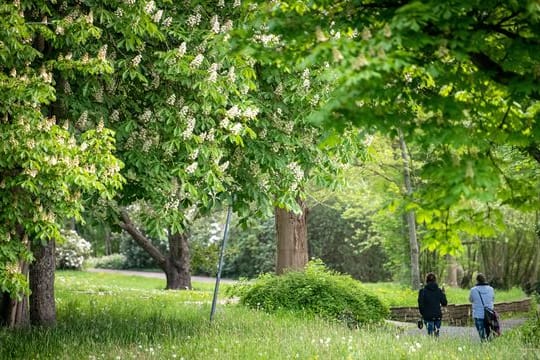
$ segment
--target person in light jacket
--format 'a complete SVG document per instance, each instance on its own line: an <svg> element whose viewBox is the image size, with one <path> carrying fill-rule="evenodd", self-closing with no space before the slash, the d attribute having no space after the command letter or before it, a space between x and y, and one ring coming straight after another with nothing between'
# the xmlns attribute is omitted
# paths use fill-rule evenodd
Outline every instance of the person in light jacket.
<svg viewBox="0 0 540 360"><path fill-rule="evenodd" d="M487 340L487 334L484 319L484 306L490 309L494 309L494 289L486 282L486 278L484 274L478 273L476 277L477 284L470 289L469 300L472 305L472 316L474 320L475 326L482 341Z"/></svg>

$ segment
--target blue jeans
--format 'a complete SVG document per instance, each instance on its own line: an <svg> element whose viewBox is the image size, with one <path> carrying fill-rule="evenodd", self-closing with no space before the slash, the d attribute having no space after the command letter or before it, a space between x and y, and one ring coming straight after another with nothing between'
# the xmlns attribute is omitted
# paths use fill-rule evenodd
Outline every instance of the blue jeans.
<svg viewBox="0 0 540 360"><path fill-rule="evenodd" d="M487 335L483 318L474 318L474 320L475 326L482 341L487 339Z"/></svg>
<svg viewBox="0 0 540 360"><path fill-rule="evenodd" d="M439 335L439 330L441 326L441 321L440 319L432 320L425 320L424 318L424 322L429 336L430 335L434 335L438 337Z"/></svg>

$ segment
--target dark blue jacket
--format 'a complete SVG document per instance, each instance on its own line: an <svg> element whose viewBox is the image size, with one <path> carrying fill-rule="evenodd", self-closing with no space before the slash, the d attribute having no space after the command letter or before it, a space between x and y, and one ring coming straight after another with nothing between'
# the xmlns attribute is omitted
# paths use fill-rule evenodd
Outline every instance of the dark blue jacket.
<svg viewBox="0 0 540 360"><path fill-rule="evenodd" d="M427 283L423 288L419 290L418 299L418 307L423 319L429 321L442 318L441 306L447 306L447 301L445 293L439 288L437 283L433 282L431 283Z"/></svg>

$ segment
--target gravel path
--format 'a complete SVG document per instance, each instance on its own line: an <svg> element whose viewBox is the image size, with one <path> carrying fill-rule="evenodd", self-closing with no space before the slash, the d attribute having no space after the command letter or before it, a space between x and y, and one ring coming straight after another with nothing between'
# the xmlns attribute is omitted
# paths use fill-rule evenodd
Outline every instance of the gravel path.
<svg viewBox="0 0 540 360"><path fill-rule="evenodd" d="M89 272L102 273L112 273L128 275L154 278L165 279L165 273L163 272L138 271L126 270L101 269L95 269L90 269L85 270ZM198 282L215 283L216 279L212 277L192 276L192 281ZM221 278L220 282L225 283L232 283L237 282L234 280Z"/></svg>
<svg viewBox="0 0 540 360"><path fill-rule="evenodd" d="M454 326L446 326L443 324L440 330L440 337L465 337L473 339L478 339L478 334L476 330L473 326L464 327ZM427 332L425 328L421 330L417 328L417 324L393 321L387 321L390 323L402 329L404 335L411 336L427 336ZM523 318L513 318L511 319L501 320L501 326L503 333L507 330L521 325L527 320Z"/></svg>

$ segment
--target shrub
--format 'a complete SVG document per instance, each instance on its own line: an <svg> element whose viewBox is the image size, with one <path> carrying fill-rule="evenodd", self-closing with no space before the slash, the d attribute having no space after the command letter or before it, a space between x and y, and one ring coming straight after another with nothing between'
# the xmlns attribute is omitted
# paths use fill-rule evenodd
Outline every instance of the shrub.
<svg viewBox="0 0 540 360"><path fill-rule="evenodd" d="M311 261L304 271L291 271L279 276L268 274L262 275L252 283L241 283L231 289L232 295L240 296L240 302L249 307L263 310L269 312L286 311L301 312L345 322L349 326L354 327L364 324L378 322L387 317L389 310L376 296L372 294L357 281L347 275L342 275L327 269L321 261Z"/></svg>
<svg viewBox="0 0 540 360"><path fill-rule="evenodd" d="M91 244L83 238L74 230L62 230L62 234L64 237L64 242L58 244L56 248L56 267L59 269L81 269L85 258L89 256L91 252Z"/></svg>
<svg viewBox="0 0 540 360"><path fill-rule="evenodd" d="M113 269L126 269L126 256L122 254L114 254L110 255L96 258L89 258L85 263L85 265L92 268Z"/></svg>

